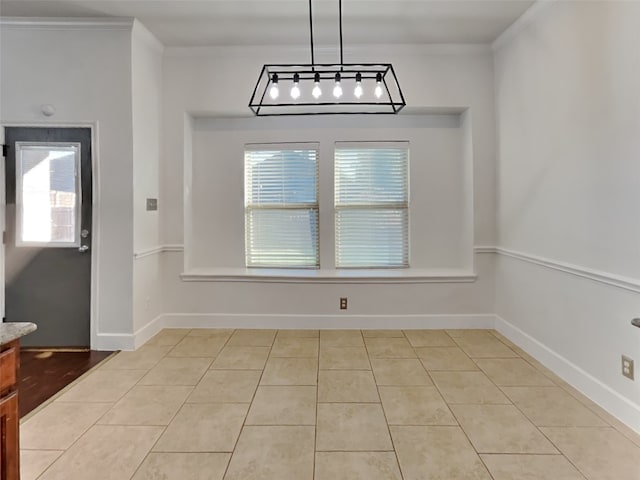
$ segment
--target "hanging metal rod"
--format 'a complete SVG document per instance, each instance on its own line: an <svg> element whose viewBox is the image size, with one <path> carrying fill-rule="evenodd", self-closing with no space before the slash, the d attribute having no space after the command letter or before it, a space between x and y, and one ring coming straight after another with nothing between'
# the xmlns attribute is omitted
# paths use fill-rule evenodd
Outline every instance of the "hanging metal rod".
<svg viewBox="0 0 640 480"><path fill-rule="evenodd" d="M340 65L344 64L343 51L343 38L342 17L342 0L339 0L339 27L340 49Z"/></svg>
<svg viewBox="0 0 640 480"><path fill-rule="evenodd" d="M344 64L343 41L342 9L342 0L338 0L339 12L339 42L340 60L340 64ZM312 4L312 0L309 0L309 19L310 41L311 63L313 65L315 64L314 53L314 38L313 25Z"/></svg>
<svg viewBox="0 0 640 480"><path fill-rule="evenodd" d="M342 0L338 0L339 28L339 63L315 63L315 56L313 10L313 0L309 0L309 14L310 64L264 64L257 81L249 102L249 107L256 116L289 115L360 114L396 114L407 105L392 65L387 63L344 63ZM326 91L329 84L333 86L332 95Z"/></svg>
<svg viewBox="0 0 640 480"><path fill-rule="evenodd" d="M312 6L312 0L309 0L309 17L310 33L310 37L311 59L311 65L315 64L314 57L314 48L313 27Z"/></svg>

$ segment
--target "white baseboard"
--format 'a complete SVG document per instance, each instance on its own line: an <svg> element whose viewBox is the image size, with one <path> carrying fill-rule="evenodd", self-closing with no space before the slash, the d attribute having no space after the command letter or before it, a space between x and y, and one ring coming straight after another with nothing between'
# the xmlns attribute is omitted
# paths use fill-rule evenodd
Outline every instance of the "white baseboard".
<svg viewBox="0 0 640 480"><path fill-rule="evenodd" d="M469 328L474 329L493 328L495 316L491 314L484 314L406 315L338 315L252 314L205 314L169 313L163 315L164 321L164 328L239 328L296 329L449 329Z"/></svg>
<svg viewBox="0 0 640 480"><path fill-rule="evenodd" d="M160 315L132 334L114 333L98 333L95 345L92 345L92 349L106 351L113 351L117 350L130 351L137 349L164 328L164 315Z"/></svg>
<svg viewBox="0 0 640 480"><path fill-rule="evenodd" d="M145 343L159 332L165 327L165 320L164 315L160 314L151 321L144 326L139 329L133 334L134 340L134 349L137 349Z"/></svg>
<svg viewBox="0 0 640 480"><path fill-rule="evenodd" d="M514 325L495 315L495 329L516 344L557 375L604 409L634 430L640 434L640 406L615 391L582 369Z"/></svg>
<svg viewBox="0 0 640 480"><path fill-rule="evenodd" d="M92 348L98 350L135 350L164 328L233 328L240 329L255 328L278 329L456 329L464 328L477 329L493 329L495 316L491 314L433 315L319 315L275 314L215 314L170 313L160 315L132 334L114 333L99 333Z"/></svg>
<svg viewBox="0 0 640 480"><path fill-rule="evenodd" d="M98 333L96 336L96 342L91 347L92 349L102 351L130 350L134 350L135 343L133 334L111 333Z"/></svg>
<svg viewBox="0 0 640 480"><path fill-rule="evenodd" d="M98 334L96 344L91 347L98 350L135 350L164 328L229 328L242 329L255 328L278 329L456 329L464 328L477 329L491 329L494 325L494 314L432 315L313 315L281 314L217 314L169 313L160 315L132 334L110 334L102 333Z"/></svg>

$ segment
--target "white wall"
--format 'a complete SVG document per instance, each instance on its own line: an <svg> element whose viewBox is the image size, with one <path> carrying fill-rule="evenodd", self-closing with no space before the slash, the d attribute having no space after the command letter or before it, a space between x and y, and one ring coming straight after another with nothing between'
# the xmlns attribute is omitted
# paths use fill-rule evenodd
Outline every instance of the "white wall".
<svg viewBox="0 0 640 480"><path fill-rule="evenodd" d="M19 26L3 20L0 37L0 121L4 126L21 125L84 125L93 127L94 137L94 218L99 218L99 224L94 223L93 246L98 255L94 255L94 306L91 341L93 348L110 347L106 342L115 334L131 333L132 326L133 187L132 183L131 46L131 22L99 22L89 26L80 24L71 27L49 22L28 22ZM57 111L53 117L47 118L41 114L41 104L53 104Z"/></svg>
<svg viewBox="0 0 640 480"><path fill-rule="evenodd" d="M460 120L453 161L469 167L456 170L454 191L461 194L454 201L444 192L436 199L431 191L420 199L429 198L430 203L415 219L417 223L424 214L425 222L417 229L444 228L442 212L453 212L451 229L426 249L415 246L423 267L470 268L474 265L479 277L475 283L350 284L309 282L296 284L217 281L213 282L182 282L179 277L186 265L181 251L164 253L166 311L175 319L196 315L201 319L227 318L231 315L253 315L264 319L273 314L312 316L338 314L338 297L349 296L349 316L382 314L390 317L408 315L480 315L492 313L493 283L491 259L477 257L473 263L473 244L493 244L495 236L494 130L492 55L485 47L446 47L373 47L348 53L349 58L365 61L393 61L412 112L468 111ZM206 220L207 210L216 199L216 182L232 181L242 186L242 158L238 150L247 137L247 131L228 135L230 143L223 146L234 158L212 155L205 164L205 151L220 147L219 137L227 132L201 132L203 121L191 121L192 116L200 118L249 116L247 103L262 63L306 61L306 49L259 48L166 49L164 65L164 117L162 171L163 208L161 212L163 241L170 245L185 245L185 255L188 269L237 265L243 243L241 187L234 190L239 205L222 213L224 220L234 210L237 218L231 222ZM296 141L300 135L284 127L271 132L250 133L255 140L279 137L283 141ZM432 179L424 179L412 172L412 191L431 185ZM375 134L396 137L399 131L383 124ZM212 239L222 241L222 253L205 245ZM234 230L234 238L219 239L220 229ZM325 166L326 187L331 192L331 170ZM209 183L212 193L197 198L197 192L205 190ZM400 136L418 135L408 127ZM330 142L331 132L321 133L325 142ZM204 175L195 166L208 166ZM231 169L220 169L219 165L230 165ZM192 210L191 199L198 199ZM437 136L436 129L426 134ZM190 159L192 146L194 163ZM324 194L329 204L331 196ZM209 209L209 217L216 211ZM233 256L227 256L227 247Z"/></svg>
<svg viewBox="0 0 640 480"><path fill-rule="evenodd" d="M640 96L637 89L640 84L640 4L636 2L551 2L535 9L510 33L497 43L495 56L496 108L498 120L498 214L500 255L496 267L496 311L504 321L500 327L528 345L547 364L640 432L640 384L621 377L620 354L626 354L640 361L640 330L630 326L630 320L640 313L640 218L638 214L638 188L640 176Z"/></svg>
<svg viewBox="0 0 640 480"><path fill-rule="evenodd" d="M163 46L137 19L133 25L131 41L132 85L133 166L134 201L133 205L134 225L134 250L137 252L156 247L160 244L159 215L157 211L146 211L146 198L159 198L159 174L160 138L162 118L162 78Z"/></svg>
<svg viewBox="0 0 640 480"><path fill-rule="evenodd" d="M162 68L163 46L137 19L133 25L131 41L132 73L133 182L133 239L134 249L133 292L133 333L145 327L162 313L163 309L161 286L161 268L159 255L151 254L160 244L159 211L146 211L146 198L159 198L159 167L162 102Z"/></svg>

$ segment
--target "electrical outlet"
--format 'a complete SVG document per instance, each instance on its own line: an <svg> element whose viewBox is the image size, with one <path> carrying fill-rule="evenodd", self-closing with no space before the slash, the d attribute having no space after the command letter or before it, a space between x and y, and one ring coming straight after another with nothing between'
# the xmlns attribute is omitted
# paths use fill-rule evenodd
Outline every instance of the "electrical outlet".
<svg viewBox="0 0 640 480"><path fill-rule="evenodd" d="M347 297L341 297L340 300L340 309L342 310L346 310L347 308Z"/></svg>
<svg viewBox="0 0 640 480"><path fill-rule="evenodd" d="M622 373L623 375L631 380L634 380L634 362L631 358L624 355L622 355Z"/></svg>

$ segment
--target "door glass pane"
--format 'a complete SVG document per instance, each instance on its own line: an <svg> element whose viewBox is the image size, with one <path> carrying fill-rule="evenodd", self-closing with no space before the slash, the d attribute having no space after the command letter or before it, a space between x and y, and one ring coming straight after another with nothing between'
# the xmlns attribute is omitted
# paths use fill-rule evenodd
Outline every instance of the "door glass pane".
<svg viewBox="0 0 640 480"><path fill-rule="evenodd" d="M79 205L80 201L79 168L80 144L56 144L38 145L17 143L16 174L17 245L74 246L79 245Z"/></svg>

